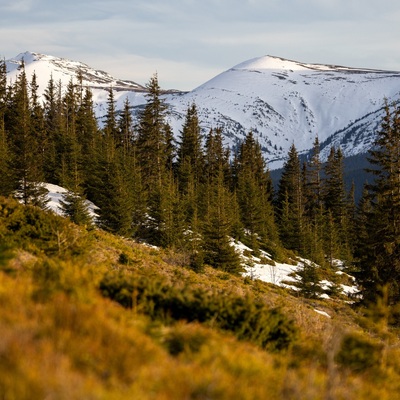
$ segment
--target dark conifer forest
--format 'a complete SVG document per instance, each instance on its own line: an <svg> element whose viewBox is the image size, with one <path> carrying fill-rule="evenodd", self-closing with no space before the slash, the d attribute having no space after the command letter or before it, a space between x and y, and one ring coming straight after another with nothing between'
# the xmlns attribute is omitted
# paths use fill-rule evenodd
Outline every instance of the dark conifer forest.
<svg viewBox="0 0 400 400"><path fill-rule="evenodd" d="M390 303L398 303L400 299L400 160L400 140L399 109L389 104L373 149L370 153L370 162L376 167L372 172L371 184L365 186L364 197L355 205L354 188L346 192L344 181L344 158L340 148L332 148L326 163L320 161L318 136L315 137L312 155L306 162L301 162L293 143L290 149L275 193L267 166L260 147L251 131L236 149L224 147L222 129L216 126L203 136L195 103L190 105L179 137L175 140L168 122L168 110L162 98L156 74L147 83L147 101L135 125L127 100L122 111L116 111L113 90L109 89L106 118L101 125L96 121L91 91L83 86L80 74L65 87L49 79L43 102L38 99L36 76L27 77L22 63L18 79L9 85L6 78L5 61L0 66L0 195L17 197L22 203L46 208L44 182L60 185L68 190L62 201L63 212L75 223L88 226L94 223L105 230L115 234L187 253L195 266L201 270L203 263L224 271L236 274L242 271L240 260L230 243L232 239L246 243L256 254L261 248L277 260L284 260L294 255L303 257L325 268L328 275L335 272L338 259L356 276L364 299L375 300L387 289ZM97 220L92 222L85 205L86 198L99 207Z"/></svg>

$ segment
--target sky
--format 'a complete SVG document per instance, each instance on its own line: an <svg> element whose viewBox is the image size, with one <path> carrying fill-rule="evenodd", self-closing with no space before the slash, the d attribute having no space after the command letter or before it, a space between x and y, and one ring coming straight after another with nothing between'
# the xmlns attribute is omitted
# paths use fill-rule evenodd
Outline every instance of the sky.
<svg viewBox="0 0 400 400"><path fill-rule="evenodd" d="M317 63L400 71L400 1L394 0L114 0L0 0L0 58L10 59L25 51L41 53L83 62L94 68L104 70L117 78L132 80L143 85L157 72L160 87L164 89L192 90L222 72L246 60L267 55L271 55L307 63Z"/></svg>

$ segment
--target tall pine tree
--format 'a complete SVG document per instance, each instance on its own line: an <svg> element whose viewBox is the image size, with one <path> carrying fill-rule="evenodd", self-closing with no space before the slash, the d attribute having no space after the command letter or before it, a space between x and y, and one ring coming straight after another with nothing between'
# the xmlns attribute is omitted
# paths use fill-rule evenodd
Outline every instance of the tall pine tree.
<svg viewBox="0 0 400 400"><path fill-rule="evenodd" d="M295 145L291 144L287 159L284 165L283 170L279 184L277 196L277 210L279 229L281 240L284 246L289 249L294 250L300 254L304 254L305 214L305 205L302 175L300 161Z"/></svg>
<svg viewBox="0 0 400 400"><path fill-rule="evenodd" d="M6 130L5 120L6 116L8 95L7 90L7 77L6 64L4 60L0 60L0 195L7 196L11 194L15 188L15 182L11 162L11 154L9 146L9 141Z"/></svg>
<svg viewBox="0 0 400 400"><path fill-rule="evenodd" d="M207 263L216 268L233 273L238 273L241 269L239 258L231 244L231 238L236 215L233 211L237 209L235 202L236 198L232 193L230 189L230 177L229 154L223 147L222 138L222 130L218 128L210 131L206 141L206 152L205 156L206 160L205 173L206 181L204 185L202 200L202 214L204 217L204 221L202 225L202 247L204 251L204 258Z"/></svg>
<svg viewBox="0 0 400 400"><path fill-rule="evenodd" d="M177 151L176 173L178 181L179 189L185 221L188 230L195 236L198 234L198 227L199 205L202 185L204 184L204 175L205 167L203 146L196 105L192 104L187 111L185 122L183 126Z"/></svg>
<svg viewBox="0 0 400 400"><path fill-rule="evenodd" d="M352 222L350 213L351 201L346 192L344 178L344 166L343 162L344 158L340 148L336 150L332 147L326 164L324 170L325 174L325 178L323 186L323 194L326 223L327 228L330 228L330 232L325 230L329 238L329 243L337 242L336 250L332 253L332 246L329 245L330 263L332 266L332 256L343 260L347 260L351 259L352 247L351 239L352 231Z"/></svg>
<svg viewBox="0 0 400 400"><path fill-rule="evenodd" d="M359 255L359 262L360 272L358 276L358 280L362 287L362 292L365 300L376 301L379 297L382 290L388 290L388 305L398 304L400 300L400 110L399 106L386 104L385 113L380 130L378 132L374 147L370 152L370 163L376 168L369 170L375 177L374 182L368 186L369 202L365 200L367 213L364 218L366 226L362 231L365 236L363 238L367 245L363 244L363 250Z"/></svg>
<svg viewBox="0 0 400 400"><path fill-rule="evenodd" d="M257 246L257 240L269 244L278 242L278 232L275 223L275 219L272 204L273 193L272 190L272 183L262 154L260 145L254 138L251 131L240 146L235 165L236 183L236 188L237 196L240 208L240 214L243 227L249 232L253 239L253 246Z"/></svg>
<svg viewBox="0 0 400 400"><path fill-rule="evenodd" d="M155 187L161 188L166 170L172 158L171 151L171 146L170 127L166 121L167 107L161 96L161 89L159 85L157 75L154 75L146 86L148 92L146 96L146 105L139 119L137 143L137 154L139 162L142 168L144 181L147 187L150 191Z"/></svg>
<svg viewBox="0 0 400 400"><path fill-rule="evenodd" d="M167 107L162 97L157 75L154 75L146 86L148 91L146 98L146 104L139 118L137 140L135 141L137 158L140 168L143 186L147 201L147 232L143 232L149 240L159 243L160 239L170 237L165 241L171 246L171 238L176 236L167 232L169 227L178 226L177 221L171 221L171 217L179 219L180 213L174 215L172 211L177 203L176 195L178 194L173 174L173 166L174 150L172 132L167 120Z"/></svg>
<svg viewBox="0 0 400 400"><path fill-rule="evenodd" d="M25 204L33 204L44 208L46 206L45 195L45 191L42 185L44 174L43 176L42 164L37 160L41 159L41 152L38 139L32 129L31 112L31 103L28 90L28 83L25 70L24 62L22 62L17 79L12 89L9 108L6 114L6 122L10 140L10 148L12 156L11 163L14 172L18 183L17 190L17 197Z"/></svg>
<svg viewBox="0 0 400 400"><path fill-rule="evenodd" d="M323 247L323 231L324 227L322 185L322 164L320 158L320 146L318 137L316 136L313 145L311 160L305 165L304 174L305 211L306 218L305 241L306 247L303 255L321 265L325 262Z"/></svg>

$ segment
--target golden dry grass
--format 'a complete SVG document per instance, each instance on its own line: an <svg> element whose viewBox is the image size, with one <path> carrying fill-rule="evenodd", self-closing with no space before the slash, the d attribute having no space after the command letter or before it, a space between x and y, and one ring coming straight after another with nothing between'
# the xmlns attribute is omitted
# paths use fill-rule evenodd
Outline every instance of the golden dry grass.
<svg viewBox="0 0 400 400"><path fill-rule="evenodd" d="M0 398L5 400L68 399L149 399L164 400L197 399L324 400L393 399L400 398L400 352L398 331L392 329L384 335L363 321L358 312L342 302L328 301L310 301L294 297L284 290L271 285L224 274L210 268L199 275L183 266L184 256L174 252L155 249L99 231L86 232L75 227L63 233L67 240L62 251L48 254L40 249L40 244L15 245L12 257L0 273ZM286 351L270 353L253 344L238 340L231 334L208 326L180 321L167 325L101 297L98 287L103 275L112 270L133 271L156 279L161 276L175 287L193 286L225 295L231 294L242 296L249 294L271 307L280 307L286 315L293 319L299 331L298 339ZM350 332L355 332L386 349L385 362L360 372L339 364L335 358L340 350L343 338ZM331 318L315 313L315 308L327 311ZM124 264L118 263L122 252L128 261ZM73 241L73 251L68 251L68 239Z"/></svg>

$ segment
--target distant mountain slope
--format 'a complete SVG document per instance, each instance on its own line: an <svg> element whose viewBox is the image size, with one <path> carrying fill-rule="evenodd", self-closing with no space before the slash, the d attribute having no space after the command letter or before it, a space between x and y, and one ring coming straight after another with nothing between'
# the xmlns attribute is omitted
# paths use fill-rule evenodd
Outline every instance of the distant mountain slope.
<svg viewBox="0 0 400 400"><path fill-rule="evenodd" d="M145 87L132 81L126 80L116 79L106 72L94 69L83 63L53 56L30 52L25 52L18 55L12 59L6 60L9 81L15 81L23 60L28 79L31 79L32 74L36 73L39 89L39 93L43 94L51 77L57 85L60 81L64 90L72 78L76 81L77 72L81 71L83 78L83 86L92 88L94 102L96 106L96 114L100 119L104 114L106 109L107 91L111 86L114 90L118 109L122 109L125 98L128 95L132 105L143 104L145 101L144 95L146 91Z"/></svg>
<svg viewBox="0 0 400 400"><path fill-rule="evenodd" d="M340 146L347 157L367 152L374 139L374 133L380 125L385 97L389 102L398 102L400 98L400 72L345 67L341 66L302 63L271 56L265 56L241 63L224 72L190 92L165 92L165 99L170 107L170 121L177 138L188 106L194 102L198 107L200 119L204 132L213 127L223 127L226 144L234 148L251 129L262 147L270 169L280 168L291 144L295 143L299 153L306 154L310 149L317 134L320 140L323 159L328 153L331 145ZM44 91L51 76L65 86L78 70L83 71L84 83L92 88L96 107L96 114L100 120L106 111L107 89L113 87L118 110L122 108L124 100L128 97L135 116L145 102L146 88L134 82L114 78L105 72L94 70L85 64L51 56L27 52L7 61L9 79L14 80L18 72L17 68L24 58L28 78L35 70L41 90Z"/></svg>
<svg viewBox="0 0 400 400"><path fill-rule="evenodd" d="M188 103L195 102L200 110L201 120L208 126L223 126L227 139L232 146L252 129L263 148L272 168L279 167L293 142L300 152L308 152L317 134L322 144L322 154L326 156L331 145L341 146L346 156L366 152L371 145L375 131L380 122L385 97L390 102L400 100L400 72L396 72L302 63L269 56L265 56L242 63L226 71L189 93L172 99L171 103L176 111L182 111Z"/></svg>
<svg viewBox="0 0 400 400"><path fill-rule="evenodd" d="M25 52L18 55L14 58L6 61L8 74L11 79L15 79L22 61L24 61L28 76L35 71L38 78L38 82L42 89L46 87L51 75L56 82L61 81L63 85L67 85L71 78L75 78L78 71L82 72L84 85L88 85L93 88L106 89L112 86L116 91L125 90L145 91L145 88L139 84L132 81L117 79L108 74L107 72L96 70L81 62L72 61L67 59L37 53Z"/></svg>

